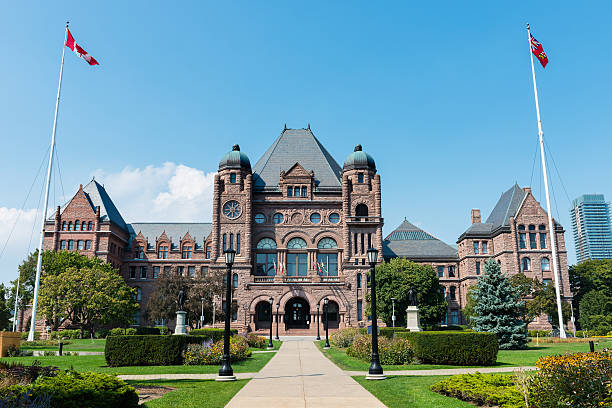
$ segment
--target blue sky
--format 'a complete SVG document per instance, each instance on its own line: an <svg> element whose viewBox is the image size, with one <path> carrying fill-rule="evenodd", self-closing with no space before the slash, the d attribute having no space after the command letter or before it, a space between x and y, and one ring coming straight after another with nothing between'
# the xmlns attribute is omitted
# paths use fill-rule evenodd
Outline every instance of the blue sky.
<svg viewBox="0 0 612 408"><path fill-rule="evenodd" d="M75 40L102 64L94 68L67 52L57 136L61 180L56 171L50 206L58 205L94 176L104 183L127 221L177 220L210 221L210 181L221 156L238 142L254 164L285 126L299 129L310 123L315 134L341 164L357 142L375 157L382 178L385 234L406 218L450 244L469 226L470 208L480 208L486 217L502 192L516 181L522 186L532 184L536 197L544 202L539 161L532 176L537 132L525 22L531 22L533 35L542 43L551 61L545 70L536 66L545 137L570 199L584 193L597 192L612 198L610 155L611 67L610 3L604 2L468 2L419 2L239 2L99 2L90 5L74 2L14 2L4 6L0 19L3 56L0 66L0 123L4 143L0 153L0 166L5 176L0 184L0 249L19 214L16 229L0 260L0 282L15 278L16 266L39 238L31 233L42 184L40 176L21 212L24 201L49 144L65 21L69 19ZM555 168L551 166L555 202L553 213L565 227L570 264L575 262L568 212L570 204Z"/></svg>

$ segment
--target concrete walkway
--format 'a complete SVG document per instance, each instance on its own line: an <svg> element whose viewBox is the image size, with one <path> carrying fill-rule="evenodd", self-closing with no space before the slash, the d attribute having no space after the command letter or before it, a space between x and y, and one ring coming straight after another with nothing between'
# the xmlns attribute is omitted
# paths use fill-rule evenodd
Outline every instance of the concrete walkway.
<svg viewBox="0 0 612 408"><path fill-rule="evenodd" d="M469 368L443 369L415 370L387 370L383 373L388 376L428 376L439 375L441 376L463 374L472 374L477 372L484 373L497 373L512 372L520 370L537 370L537 368L532 366L524 366L522 367L491 367ZM367 371L344 371L347 375L354 376L363 376L367 375Z"/></svg>
<svg viewBox="0 0 612 408"><path fill-rule="evenodd" d="M311 340L287 341L283 343L279 351L263 369L246 385L236 394L226 407L235 408L251 407L299 408L315 407L319 408L352 406L363 408L385 407L382 403L323 355Z"/></svg>

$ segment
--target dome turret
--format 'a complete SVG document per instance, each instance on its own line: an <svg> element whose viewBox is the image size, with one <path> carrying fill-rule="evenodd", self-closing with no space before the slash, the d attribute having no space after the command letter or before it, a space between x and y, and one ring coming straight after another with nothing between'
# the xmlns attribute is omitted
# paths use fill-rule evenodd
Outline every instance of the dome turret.
<svg viewBox="0 0 612 408"><path fill-rule="evenodd" d="M372 156L367 153L363 151L362 146L358 144L355 148L353 153L349 154L346 159L343 167L343 171L350 170L359 169L376 170L375 162Z"/></svg>
<svg viewBox="0 0 612 408"><path fill-rule="evenodd" d="M219 166L219 170L230 169L245 169L249 171L251 170L251 166L249 158L246 154L241 152L238 143L232 146L232 150L224 155L220 161Z"/></svg>

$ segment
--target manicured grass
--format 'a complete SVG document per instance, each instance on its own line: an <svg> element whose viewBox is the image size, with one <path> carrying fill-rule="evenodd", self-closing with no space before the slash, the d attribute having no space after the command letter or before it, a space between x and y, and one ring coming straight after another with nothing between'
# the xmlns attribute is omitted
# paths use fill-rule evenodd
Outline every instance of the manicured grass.
<svg viewBox="0 0 612 408"><path fill-rule="evenodd" d="M447 377L441 376L388 376L386 380L367 380L362 376L355 376L354 379L389 408L450 408L475 407L470 404L457 399L441 395L430 390L431 385Z"/></svg>
<svg viewBox="0 0 612 408"><path fill-rule="evenodd" d="M245 379L232 382L217 382L213 380L172 380L128 381L131 386L164 386L176 388L176 390L166 393L160 398L148 402L142 406L147 408L170 407L193 408L205 407L210 408L223 408L231 399L249 380Z"/></svg>
<svg viewBox="0 0 612 408"><path fill-rule="evenodd" d="M71 344L64 345L63 350L70 351L81 351L104 352L105 347L106 339L75 339L73 340L67 340L71 342ZM55 351L60 349L56 341L55 345L35 346L24 345L23 342L21 348L31 350L53 350Z"/></svg>
<svg viewBox="0 0 612 408"><path fill-rule="evenodd" d="M498 354L496 366L534 366L537 360L541 356L580 352L589 352L589 347L588 343L549 343L536 345L534 342L529 342L527 350L500 350ZM346 349L332 348L328 350L323 350L324 342L316 342L317 347L333 362L343 370L356 371L367 371L369 367L370 363L346 355ZM422 370L444 368L465 368L465 366L442 365L426 364L412 364L410 365L383 365L383 369L388 371L397 370ZM612 341L608 340L600 340L596 350L612 346Z"/></svg>
<svg viewBox="0 0 612 408"><path fill-rule="evenodd" d="M283 342L279 340L273 340L273 342L274 350L278 350L281 346ZM268 350L266 344L266 347L260 348L255 348L251 347L251 350L255 351L259 351Z"/></svg>
<svg viewBox="0 0 612 408"><path fill-rule="evenodd" d="M13 362L18 362L29 366L33 361L38 360L44 366L56 366L62 369L66 369L73 368L78 371L91 371L112 374L169 374L190 373L213 374L218 372L219 366L214 365L192 366L144 366L122 367L108 367L103 355L96 355L92 356L55 356L21 357L3 358L2 361ZM235 372L259 372L276 353L254 353L252 357L246 360L232 363L232 367Z"/></svg>

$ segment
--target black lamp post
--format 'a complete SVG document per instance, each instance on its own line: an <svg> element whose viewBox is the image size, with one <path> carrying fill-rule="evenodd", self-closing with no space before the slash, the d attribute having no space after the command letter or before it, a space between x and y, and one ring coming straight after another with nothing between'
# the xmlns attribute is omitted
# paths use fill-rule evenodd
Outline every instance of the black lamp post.
<svg viewBox="0 0 612 408"><path fill-rule="evenodd" d="M275 340L280 340L279 337L279 314L280 302L277 302L276 306L277 310L276 315L276 335Z"/></svg>
<svg viewBox="0 0 612 408"><path fill-rule="evenodd" d="M271 297L269 298L270 310L270 323L269 338L268 349L272 349L274 348L272 339L273 321L273 310L272 308L274 299Z"/></svg>
<svg viewBox="0 0 612 408"><path fill-rule="evenodd" d="M320 335L320 313L319 311L320 307L320 303L318 303L316 307L317 307L317 335L316 340L321 340Z"/></svg>
<svg viewBox="0 0 612 408"><path fill-rule="evenodd" d="M225 325L224 336L224 351L222 359L222 363L216 381L234 381L237 379L233 374L233 370L230 364L230 329L231 307L232 282L231 275L231 268L234 262L235 252L232 248L224 251L225 259L227 268L226 285Z"/></svg>
<svg viewBox="0 0 612 408"><path fill-rule="evenodd" d="M324 348L329 349L330 348L328 332L329 325L328 312L328 304L329 300L326 296L326 298L324 298L324 303L325 323L325 330L326 340Z"/></svg>
<svg viewBox="0 0 612 408"><path fill-rule="evenodd" d="M367 254L370 265L371 281L371 303L372 325L372 350L371 363L366 379L383 379L385 378L382 367L379 360L378 341L377 313L376 308L376 292L375 269L378 256L378 250L369 247Z"/></svg>

